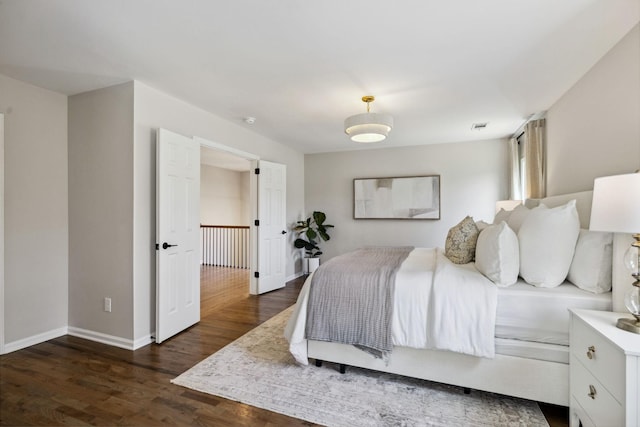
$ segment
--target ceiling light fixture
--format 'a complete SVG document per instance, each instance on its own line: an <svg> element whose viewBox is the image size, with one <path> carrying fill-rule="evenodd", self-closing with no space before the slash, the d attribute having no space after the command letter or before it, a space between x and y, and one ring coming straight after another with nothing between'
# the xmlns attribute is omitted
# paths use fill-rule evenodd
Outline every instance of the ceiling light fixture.
<svg viewBox="0 0 640 427"><path fill-rule="evenodd" d="M382 141L387 137L393 126L393 119L389 114L370 113L370 103L375 100L375 96L363 96L361 100L367 104L367 112L348 117L344 122L345 132L353 142L368 143L372 143Z"/></svg>

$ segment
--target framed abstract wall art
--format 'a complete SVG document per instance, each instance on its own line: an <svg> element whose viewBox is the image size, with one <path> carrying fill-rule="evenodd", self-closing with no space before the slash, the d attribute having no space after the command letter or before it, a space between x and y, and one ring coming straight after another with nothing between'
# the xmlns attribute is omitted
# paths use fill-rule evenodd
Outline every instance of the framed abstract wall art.
<svg viewBox="0 0 640 427"><path fill-rule="evenodd" d="M372 178L360 178L354 179L354 219L421 219L440 220L440 175L429 175L427 176Z"/></svg>

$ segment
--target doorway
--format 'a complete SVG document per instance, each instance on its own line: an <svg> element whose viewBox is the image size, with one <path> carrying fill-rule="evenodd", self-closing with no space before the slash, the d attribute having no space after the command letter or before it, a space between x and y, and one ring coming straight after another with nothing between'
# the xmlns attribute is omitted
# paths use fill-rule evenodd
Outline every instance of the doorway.
<svg viewBox="0 0 640 427"><path fill-rule="evenodd" d="M201 214L199 210L201 194L200 157L202 148L213 149L213 157L223 157L226 165L237 157L241 158L246 170L247 160L250 166L245 178L240 180L249 182L248 213L253 223L249 226L246 244L249 272L240 276L248 279L248 287L241 281L239 298L246 298L243 289L248 289L250 294L259 295L285 286L285 259L286 165L260 160L257 156L194 136L190 138L164 129L158 129L157 182L157 237L162 244L156 243L156 249L163 249L157 254L156 297L156 342L160 343L170 335L160 333L162 324L168 322L175 330L182 325L180 316L200 319L202 311L208 312L211 307L202 308L200 303L202 292L201 275L210 277L216 273L202 274L201 268L204 254L202 226L198 226ZM220 214L228 216L229 207L220 201L226 197L218 195L219 200L213 208ZM241 210L230 216L234 222L246 216ZM226 190L227 185L214 180L214 186ZM185 283L189 286L188 292L177 290ZM223 278L209 283L227 283ZM226 226L233 228L247 228L247 226ZM222 267L239 267L223 263ZM214 295L225 290L216 289ZM219 300L214 297L206 300ZM220 221L216 217L212 222Z"/></svg>
<svg viewBox="0 0 640 427"><path fill-rule="evenodd" d="M249 228L252 215L250 190L251 160L243 156L201 142L201 182L200 203L201 245L200 287L201 291L201 317L205 317L220 308L248 297L250 293L250 263L251 245L249 237Z"/></svg>

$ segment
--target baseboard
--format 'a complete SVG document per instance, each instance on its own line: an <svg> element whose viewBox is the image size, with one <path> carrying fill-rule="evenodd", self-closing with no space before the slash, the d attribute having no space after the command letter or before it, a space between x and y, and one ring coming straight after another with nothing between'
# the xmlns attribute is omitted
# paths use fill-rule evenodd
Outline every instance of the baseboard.
<svg viewBox="0 0 640 427"><path fill-rule="evenodd" d="M125 349L130 350L136 349L135 345L138 343L132 340L123 338L85 329L73 327L68 327L68 335L89 340Z"/></svg>
<svg viewBox="0 0 640 427"><path fill-rule="evenodd" d="M296 279L300 277L305 275L303 271L295 273L294 274L286 278L286 282L288 282Z"/></svg>
<svg viewBox="0 0 640 427"><path fill-rule="evenodd" d="M153 333L138 339L133 342L133 350L136 350L140 348L155 342L155 339L152 337L156 334L154 333Z"/></svg>
<svg viewBox="0 0 640 427"><path fill-rule="evenodd" d="M45 332L25 338L16 341L5 343L4 348L3 354L7 354L16 351L53 339L66 335L67 335L68 331L68 327L63 327Z"/></svg>
<svg viewBox="0 0 640 427"><path fill-rule="evenodd" d="M93 331L72 327L64 327L49 331L5 344L2 354L6 354L48 341L66 335L73 336L129 350L135 350L154 342L154 340L151 334L135 340L135 341Z"/></svg>

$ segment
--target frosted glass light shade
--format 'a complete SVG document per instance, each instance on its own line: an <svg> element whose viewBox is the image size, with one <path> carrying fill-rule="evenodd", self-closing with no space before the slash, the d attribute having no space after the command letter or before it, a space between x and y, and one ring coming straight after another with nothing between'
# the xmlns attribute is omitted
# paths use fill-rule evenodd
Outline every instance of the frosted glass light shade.
<svg viewBox="0 0 640 427"><path fill-rule="evenodd" d="M352 141L363 143L370 143L382 141L387 137L393 126L393 119L390 115L377 113L364 113L348 117L345 121L344 125L345 129L345 133L349 135Z"/></svg>

